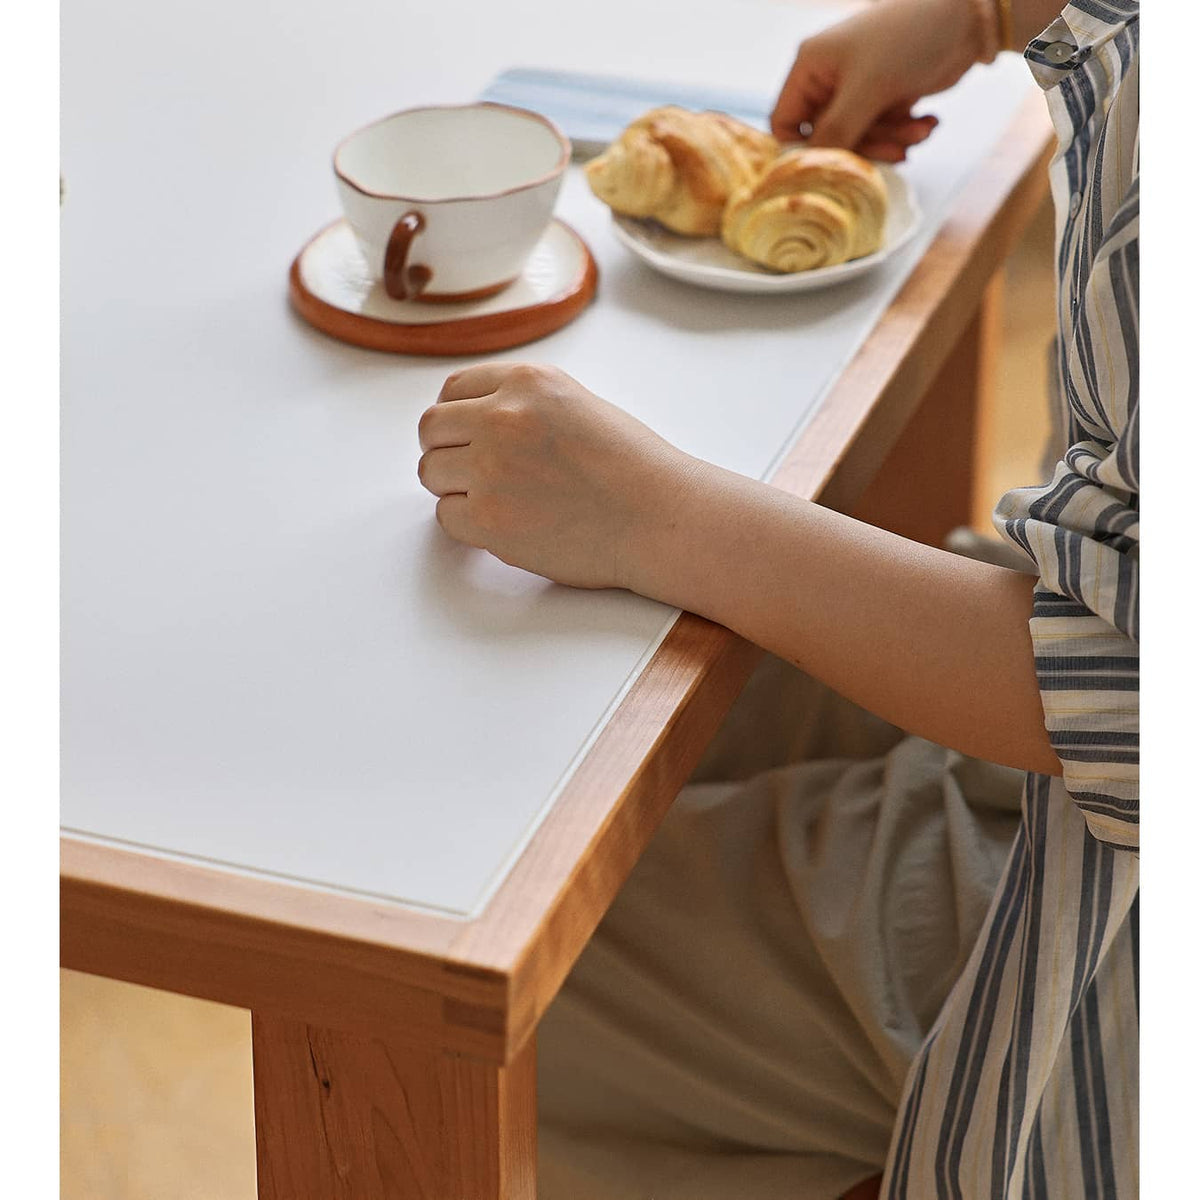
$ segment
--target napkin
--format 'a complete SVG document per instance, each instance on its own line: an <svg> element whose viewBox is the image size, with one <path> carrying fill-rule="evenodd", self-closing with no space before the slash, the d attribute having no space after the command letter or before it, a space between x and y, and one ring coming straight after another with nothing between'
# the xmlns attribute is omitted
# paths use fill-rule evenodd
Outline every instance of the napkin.
<svg viewBox="0 0 1200 1200"><path fill-rule="evenodd" d="M772 98L704 86L674 84L537 68L518 67L504 71L492 81L480 96L481 100L512 105L540 113L555 121L572 142L573 157L581 161L601 153L629 123L653 107L671 103L694 110L711 109L724 112L756 127L766 129Z"/></svg>

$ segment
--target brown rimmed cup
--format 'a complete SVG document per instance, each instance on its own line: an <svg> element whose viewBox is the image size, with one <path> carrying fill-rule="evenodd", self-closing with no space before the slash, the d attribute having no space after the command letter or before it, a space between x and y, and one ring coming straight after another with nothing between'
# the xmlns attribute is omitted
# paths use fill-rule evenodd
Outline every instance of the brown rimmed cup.
<svg viewBox="0 0 1200 1200"><path fill-rule="evenodd" d="M570 154L570 142L549 119L524 109L490 103L416 108L394 113L351 134L335 149L334 169L344 213L373 276L381 281L388 295L396 300L461 301L494 294L516 279L549 222Z"/></svg>

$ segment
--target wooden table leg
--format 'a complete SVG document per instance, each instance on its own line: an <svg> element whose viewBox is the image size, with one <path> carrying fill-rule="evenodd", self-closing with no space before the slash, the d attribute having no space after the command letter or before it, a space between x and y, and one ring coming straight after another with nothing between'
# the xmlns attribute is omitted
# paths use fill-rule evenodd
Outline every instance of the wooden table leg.
<svg viewBox="0 0 1200 1200"><path fill-rule="evenodd" d="M254 1012L252 1026L258 1189L259 1200L534 1200L536 1188L536 1082L534 1037L508 1067L435 1051L415 1050Z"/></svg>
<svg viewBox="0 0 1200 1200"><path fill-rule="evenodd" d="M979 308L949 354L927 394L858 503L854 515L867 522L936 547L954 527L971 524L977 467L985 448L980 443L983 420L994 395L997 352L1001 330L1003 276L999 273L987 287Z"/></svg>

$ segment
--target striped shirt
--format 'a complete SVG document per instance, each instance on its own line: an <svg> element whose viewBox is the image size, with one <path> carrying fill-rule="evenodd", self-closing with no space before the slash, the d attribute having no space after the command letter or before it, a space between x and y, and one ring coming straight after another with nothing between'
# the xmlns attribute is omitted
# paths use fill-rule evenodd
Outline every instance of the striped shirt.
<svg viewBox="0 0 1200 1200"><path fill-rule="evenodd" d="M1138 1191L1138 209L1138 5L1135 0L1075 0L1025 51L1031 71L1046 93L1059 144L1050 174L1057 215L1059 401L1065 406L1066 447L1048 484L1013 491L999 501L996 528L1031 557L1038 576L1030 628L1047 729L1063 767L1062 779L1032 774L1026 780L1021 827L979 940L909 1073L890 1150L882 1196L918 1200L1133 1200Z"/></svg>

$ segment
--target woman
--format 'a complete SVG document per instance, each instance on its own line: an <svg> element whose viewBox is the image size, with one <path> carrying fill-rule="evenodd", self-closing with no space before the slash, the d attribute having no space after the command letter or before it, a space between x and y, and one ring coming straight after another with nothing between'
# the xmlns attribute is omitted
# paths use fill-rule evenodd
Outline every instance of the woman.
<svg viewBox="0 0 1200 1200"><path fill-rule="evenodd" d="M890 1197L1135 1197L1137 1190L1137 570L1138 4L1132 0L1004 0L884 0L803 44L773 112L774 132L896 161L934 128L911 107L1005 45L1021 45L1053 115L1060 147L1051 169L1059 231L1059 380L1067 437L1051 482L1002 497L996 527L1029 558L1031 576L914 544L689 457L557 370L520 365L483 365L453 374L421 423L421 475L447 534L565 584L625 587L723 623L882 719L872 721L775 663L754 681L709 762L680 800L541 1028L545 1195L575 1200L781 1196L831 1200L853 1186ZM822 760L752 775L729 757L752 704L826 735ZM1019 817L1009 817L1006 773L994 762L1023 772ZM794 760L791 744L766 763Z"/></svg>

